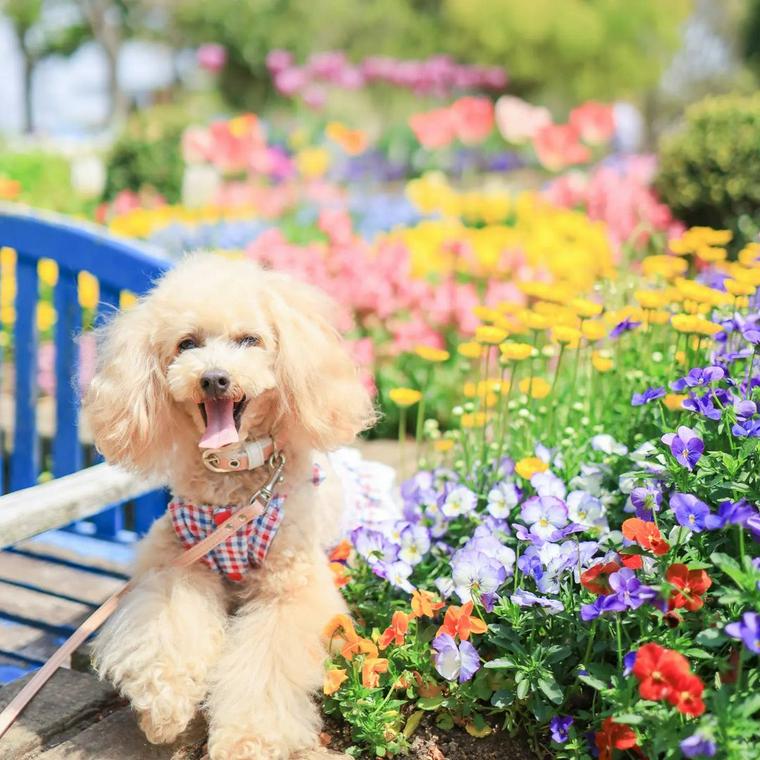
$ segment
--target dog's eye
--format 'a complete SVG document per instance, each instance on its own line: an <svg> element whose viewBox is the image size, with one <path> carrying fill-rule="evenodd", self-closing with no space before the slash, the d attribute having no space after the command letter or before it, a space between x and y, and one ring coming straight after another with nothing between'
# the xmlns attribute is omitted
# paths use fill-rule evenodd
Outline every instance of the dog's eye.
<svg viewBox="0 0 760 760"><path fill-rule="evenodd" d="M261 344L261 337L254 335L246 335L238 338L237 343L242 347L250 347L257 346Z"/></svg>
<svg viewBox="0 0 760 760"><path fill-rule="evenodd" d="M179 342L177 348L178 352L186 351L198 347L198 342L194 338L188 337Z"/></svg>

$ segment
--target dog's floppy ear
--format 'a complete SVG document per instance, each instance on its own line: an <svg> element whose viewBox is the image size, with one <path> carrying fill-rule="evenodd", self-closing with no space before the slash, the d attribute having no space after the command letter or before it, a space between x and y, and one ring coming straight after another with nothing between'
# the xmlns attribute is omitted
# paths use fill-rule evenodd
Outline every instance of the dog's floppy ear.
<svg viewBox="0 0 760 760"><path fill-rule="evenodd" d="M108 461L146 474L159 472L165 468L161 458L169 455L171 446L169 433L171 418L168 413L169 399L167 387L158 352L151 339L150 299L142 301L127 311L117 313L97 334L97 370L84 398L83 410L97 447Z"/></svg>
<svg viewBox="0 0 760 760"><path fill-rule="evenodd" d="M360 380L356 365L350 356L343 340L333 324L335 304L321 291L285 275L267 272L264 287L269 303L270 316L278 341L275 370L286 426L294 425L305 433L314 449L326 451L351 443L356 435L373 424L376 416L369 393Z"/></svg>

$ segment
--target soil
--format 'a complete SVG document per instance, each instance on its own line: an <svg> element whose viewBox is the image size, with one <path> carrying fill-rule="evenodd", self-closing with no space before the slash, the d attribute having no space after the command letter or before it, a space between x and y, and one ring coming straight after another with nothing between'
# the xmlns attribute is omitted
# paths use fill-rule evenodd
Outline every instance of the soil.
<svg viewBox="0 0 760 760"><path fill-rule="evenodd" d="M413 735L409 752L402 760L541 760L541 756L530 750L525 742L501 732L495 732L484 738L476 738L459 729L444 731L433 725L423 723ZM329 720L323 737L329 750L340 752L352 745L348 726L337 724ZM360 760L373 760L370 755L365 755Z"/></svg>

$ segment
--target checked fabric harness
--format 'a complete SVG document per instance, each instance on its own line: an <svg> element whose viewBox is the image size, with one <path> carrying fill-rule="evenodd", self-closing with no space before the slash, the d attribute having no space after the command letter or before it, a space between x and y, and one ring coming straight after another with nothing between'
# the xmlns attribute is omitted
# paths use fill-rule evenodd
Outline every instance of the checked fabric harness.
<svg viewBox="0 0 760 760"><path fill-rule="evenodd" d="M240 580L251 566L262 563L283 517L285 494L276 494L274 490L283 479L285 457L275 446L270 437L252 442L206 450L203 455L204 466L215 472L231 472L254 469L266 464L270 470L269 478L251 497L247 504L233 511L231 507L214 507L210 505L194 505L173 499L172 523L186 551L169 563L168 567L186 567L202 559L208 566L232 580ZM28 704L70 655L114 613L121 599L136 586L133 579L96 609L36 673L0 713L0 739L5 734ZM312 474L312 484L317 485L323 481L322 471L316 464ZM274 449L268 459L265 452Z"/></svg>

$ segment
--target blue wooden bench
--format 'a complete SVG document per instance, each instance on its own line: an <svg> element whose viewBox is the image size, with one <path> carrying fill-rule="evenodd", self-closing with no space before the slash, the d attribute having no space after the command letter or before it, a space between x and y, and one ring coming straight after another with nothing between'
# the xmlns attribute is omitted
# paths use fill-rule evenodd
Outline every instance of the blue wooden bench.
<svg viewBox="0 0 760 760"><path fill-rule="evenodd" d="M64 529L111 541L129 541L142 534L166 508L165 490L102 462L79 425L79 337L82 330L102 323L119 307L124 293L141 295L171 263L154 252L105 234L96 227L55 216L22 211L10 205L0 206L0 290L7 298L14 288L7 278L16 279L12 308L0 309L3 341L0 345L2 387L0 410L12 408L12 420L0 420L0 538L0 549L13 552L13 545L48 530ZM38 323L38 305L42 299L55 310L55 319L42 337L50 341L54 355L54 390L46 408L49 417L39 430L42 395L38 380L38 361L42 344ZM85 308L80 304L82 274L97 281L99 292L95 308ZM51 288L49 273L57 267L57 280ZM0 622L15 619L0 608ZM41 281L40 272L46 270L48 283ZM0 655L14 656L0 647ZM43 630L46 621L38 621Z"/></svg>

